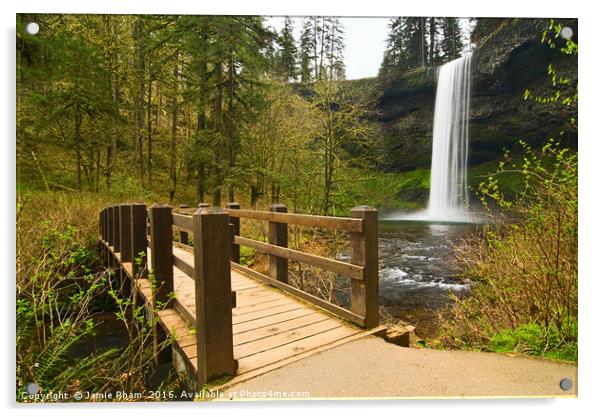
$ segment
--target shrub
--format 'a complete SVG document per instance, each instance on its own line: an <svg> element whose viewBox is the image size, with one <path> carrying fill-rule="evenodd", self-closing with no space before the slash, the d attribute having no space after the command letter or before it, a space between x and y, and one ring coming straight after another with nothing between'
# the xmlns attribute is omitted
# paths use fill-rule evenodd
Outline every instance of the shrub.
<svg viewBox="0 0 602 417"><path fill-rule="evenodd" d="M492 217L492 222L479 233L456 245L455 254L458 265L475 284L470 295L451 306L450 318L444 319L442 343L447 346L477 348L499 351L517 350L529 353L573 361L577 361L577 307L578 285L577 279L578 209L577 152L561 145L561 141L550 140L539 152L520 141L525 153L519 166L502 161L497 172L479 185L481 200ZM551 65L547 68L551 84L555 90L554 94L541 96L525 90L524 99L533 101L535 105L564 106L569 116L561 136L570 136L577 133L577 80L564 76ZM552 20L548 29L543 33L541 41L567 55L578 55L578 45L571 39L562 40L561 33L563 25ZM512 175L512 182L522 187L512 200L508 200L500 184L500 177Z"/></svg>
<svg viewBox="0 0 602 417"><path fill-rule="evenodd" d="M550 141L539 153L524 145L526 154L520 167L507 168L502 162L497 174L491 175L486 183L481 184L481 195L484 206L496 202L496 215L491 217L493 222L455 246L455 255L458 266L474 284L470 296L458 300L451 308L451 319L445 320L443 327L443 343L449 346L460 347L520 350L535 354L547 354L553 351L561 352L559 356L576 360L576 348L577 303L577 154L561 147L557 142ZM507 201L498 186L496 177L509 172L522 174L525 186L517 201Z"/></svg>
<svg viewBox="0 0 602 417"><path fill-rule="evenodd" d="M72 394L77 391L103 392L108 390L145 393L149 374L153 371L152 364L154 353L150 340L154 323L145 319L142 308L134 308L136 302L121 295L111 271L102 266L97 249L98 209L106 204L103 197L92 194L25 192L19 194L17 202L16 323L17 401L28 401L23 396L28 383L37 383L44 393L61 391ZM90 349L89 345L99 323L98 313L109 308L115 312L116 326L121 326L126 340L124 345L101 349ZM90 354L84 355L77 353L85 345Z"/></svg>

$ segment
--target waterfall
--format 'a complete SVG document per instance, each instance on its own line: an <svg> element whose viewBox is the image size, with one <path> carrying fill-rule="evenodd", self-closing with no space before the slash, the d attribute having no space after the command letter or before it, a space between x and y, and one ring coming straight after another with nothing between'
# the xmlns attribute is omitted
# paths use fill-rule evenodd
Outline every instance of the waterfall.
<svg viewBox="0 0 602 417"><path fill-rule="evenodd" d="M440 67L438 77L434 120L430 188L429 201L426 216L429 220L444 221L469 221L468 213L466 209L469 203L467 181L468 131L468 120L470 100L470 82L471 52L464 56L448 63Z"/></svg>

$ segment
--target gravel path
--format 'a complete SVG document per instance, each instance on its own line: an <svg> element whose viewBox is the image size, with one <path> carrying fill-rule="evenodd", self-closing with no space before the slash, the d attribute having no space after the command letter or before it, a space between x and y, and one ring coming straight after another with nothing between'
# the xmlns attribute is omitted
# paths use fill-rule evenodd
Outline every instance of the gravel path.
<svg viewBox="0 0 602 417"><path fill-rule="evenodd" d="M319 353L250 380L242 382L225 390L226 395L233 393L238 398L261 398L272 399L282 397L285 392L287 397L331 398L452 397L530 397L577 396L577 366L539 359L490 353L404 348L388 343L378 337L367 337L362 339ZM574 384L570 390L564 392L559 385L562 378L570 378Z"/></svg>

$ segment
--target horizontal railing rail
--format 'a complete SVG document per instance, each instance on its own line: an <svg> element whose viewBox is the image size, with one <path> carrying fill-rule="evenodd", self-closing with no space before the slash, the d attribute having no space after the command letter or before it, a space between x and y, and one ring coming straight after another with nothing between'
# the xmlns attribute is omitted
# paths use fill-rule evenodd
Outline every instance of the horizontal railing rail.
<svg viewBox="0 0 602 417"><path fill-rule="evenodd" d="M226 210L231 217L265 221L318 228L345 231L358 233L362 231L362 219L343 217L335 217L314 215L276 212L255 210L226 208ZM195 209L190 209L186 208L178 211L184 215L193 213Z"/></svg>
<svg viewBox="0 0 602 417"><path fill-rule="evenodd" d="M363 280L363 274L364 268L360 266L332 259L287 248L239 236L235 236L234 242L241 245L249 247L258 251L290 260L304 263L327 270L332 272L359 280Z"/></svg>
<svg viewBox="0 0 602 417"><path fill-rule="evenodd" d="M228 213L232 217L244 218L248 219L268 221L279 223L291 224L303 226L338 230L357 233L362 232L362 220L358 219L341 217L332 217L312 215L288 213L279 212L233 209L227 209Z"/></svg>

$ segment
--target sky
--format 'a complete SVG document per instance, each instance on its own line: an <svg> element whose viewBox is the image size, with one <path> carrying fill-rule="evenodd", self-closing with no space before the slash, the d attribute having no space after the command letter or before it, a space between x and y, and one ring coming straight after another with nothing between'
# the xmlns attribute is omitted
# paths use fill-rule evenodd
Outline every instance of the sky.
<svg viewBox="0 0 602 417"><path fill-rule="evenodd" d="M345 33L344 40L345 46L344 57L347 79L356 79L377 76L386 46L386 41L390 17L342 17L338 19L343 24ZM268 17L267 24L280 31L284 24L284 17ZM298 40L300 36L303 17L293 17L295 39ZM466 36L469 24L467 19L461 19L460 24Z"/></svg>

